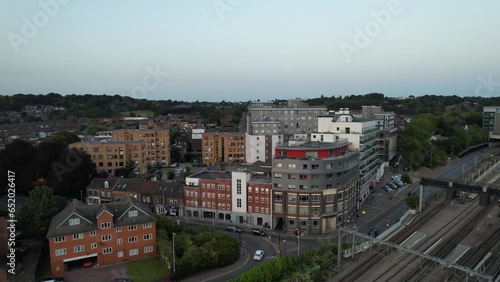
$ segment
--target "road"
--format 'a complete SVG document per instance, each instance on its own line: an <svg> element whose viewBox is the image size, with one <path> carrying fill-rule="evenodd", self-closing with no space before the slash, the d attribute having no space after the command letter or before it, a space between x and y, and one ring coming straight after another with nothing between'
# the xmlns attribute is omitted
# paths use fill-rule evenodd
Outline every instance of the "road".
<svg viewBox="0 0 500 282"><path fill-rule="evenodd" d="M373 229L377 229L380 233L384 231L389 227L386 224L388 219L391 224L392 224L401 218L409 209L405 201L405 197L409 191L413 191L418 192L419 187L419 183L413 183L401 191L398 191L392 198L394 201L383 202L383 205L390 207L382 211L374 218L367 222L359 221L359 231L366 234ZM438 173L431 175L436 178L440 178L459 179L463 173L467 173L469 170L474 169L475 165L480 163L481 158L486 158L494 151L499 150L495 148L489 148L489 149L472 153L458 160ZM437 188L433 187L424 187L424 200L429 201L437 194ZM387 201L388 196L383 194L379 188L374 197L380 201ZM366 204L373 205L377 205L371 199L366 201L361 205L361 209L365 209ZM393 173L400 173L398 170Z"/></svg>

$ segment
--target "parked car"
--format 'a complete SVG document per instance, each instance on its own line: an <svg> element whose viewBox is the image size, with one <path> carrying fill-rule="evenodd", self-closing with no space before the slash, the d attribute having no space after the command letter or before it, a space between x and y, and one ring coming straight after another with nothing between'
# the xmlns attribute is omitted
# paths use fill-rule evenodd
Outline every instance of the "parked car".
<svg viewBox="0 0 500 282"><path fill-rule="evenodd" d="M393 189L397 189L398 188L395 184L391 183L387 183L386 185Z"/></svg>
<svg viewBox="0 0 500 282"><path fill-rule="evenodd" d="M383 187L384 191L389 192L390 192L393 190L387 185Z"/></svg>
<svg viewBox="0 0 500 282"><path fill-rule="evenodd" d="M393 176L390 178L393 180L398 180L402 177L401 176L400 174L397 174Z"/></svg>
<svg viewBox="0 0 500 282"><path fill-rule="evenodd" d="M88 268L93 266L93 263L91 259L85 259L83 262L83 266L84 268Z"/></svg>
<svg viewBox="0 0 500 282"><path fill-rule="evenodd" d="M256 260L261 261L263 257L264 253L264 251L262 250L257 250L254 255L253 259Z"/></svg>
<svg viewBox="0 0 500 282"><path fill-rule="evenodd" d="M232 232L242 232L241 228L234 226L231 225L227 227L227 231Z"/></svg>
<svg viewBox="0 0 500 282"><path fill-rule="evenodd" d="M263 230L259 229L252 229L251 232L252 235L265 236L266 236L266 234Z"/></svg>
<svg viewBox="0 0 500 282"><path fill-rule="evenodd" d="M396 181L392 184L396 185L397 188L399 188L403 186L402 183Z"/></svg>
<svg viewBox="0 0 500 282"><path fill-rule="evenodd" d="M410 191L409 193L408 191L408 196L416 195L416 192L414 191Z"/></svg>

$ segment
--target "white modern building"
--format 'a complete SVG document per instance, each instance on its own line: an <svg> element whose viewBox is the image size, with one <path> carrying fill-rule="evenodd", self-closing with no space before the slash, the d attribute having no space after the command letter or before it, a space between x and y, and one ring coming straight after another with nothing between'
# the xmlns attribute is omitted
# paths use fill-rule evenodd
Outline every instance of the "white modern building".
<svg viewBox="0 0 500 282"><path fill-rule="evenodd" d="M283 142L283 134L271 135L251 135L247 133L245 137L246 145L246 163L252 163L260 161L271 164L276 144Z"/></svg>

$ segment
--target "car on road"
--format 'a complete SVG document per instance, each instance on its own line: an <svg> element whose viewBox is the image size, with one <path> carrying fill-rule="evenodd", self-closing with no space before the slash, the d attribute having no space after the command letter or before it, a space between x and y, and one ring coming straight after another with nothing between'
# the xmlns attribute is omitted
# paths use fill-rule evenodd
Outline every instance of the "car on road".
<svg viewBox="0 0 500 282"><path fill-rule="evenodd" d="M374 229L373 229L369 231L368 234L370 237L377 237L379 233L378 234L378 230Z"/></svg>
<svg viewBox="0 0 500 282"><path fill-rule="evenodd" d="M232 232L242 232L241 228L234 226L231 225L227 227L227 231Z"/></svg>
<svg viewBox="0 0 500 282"><path fill-rule="evenodd" d="M262 250L257 250L254 255L253 259L256 260L261 261L263 259L264 251Z"/></svg>
<svg viewBox="0 0 500 282"><path fill-rule="evenodd" d="M252 235L265 236L266 236L266 234L263 230L259 229L252 229L251 232Z"/></svg>
<svg viewBox="0 0 500 282"><path fill-rule="evenodd" d="M85 259L83 262L83 266L84 268L88 268L93 266L93 263L91 259Z"/></svg>

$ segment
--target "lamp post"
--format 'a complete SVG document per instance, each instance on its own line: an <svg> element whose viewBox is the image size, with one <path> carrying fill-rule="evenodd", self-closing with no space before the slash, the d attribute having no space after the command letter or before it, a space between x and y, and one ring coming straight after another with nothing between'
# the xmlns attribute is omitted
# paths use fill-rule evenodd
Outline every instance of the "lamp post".
<svg viewBox="0 0 500 282"><path fill-rule="evenodd" d="M81 201L83 204L83 190L79 191L81 192Z"/></svg>
<svg viewBox="0 0 500 282"><path fill-rule="evenodd" d="M174 277L175 275L176 270L175 263L175 237L176 233L172 233L173 245L173 267Z"/></svg>

